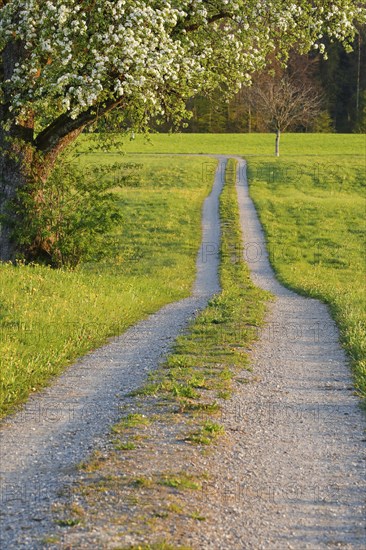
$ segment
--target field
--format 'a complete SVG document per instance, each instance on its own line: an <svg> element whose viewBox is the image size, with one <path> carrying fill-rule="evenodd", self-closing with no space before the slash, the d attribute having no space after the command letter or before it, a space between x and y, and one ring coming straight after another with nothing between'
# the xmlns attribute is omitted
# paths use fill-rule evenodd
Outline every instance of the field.
<svg viewBox="0 0 366 550"><path fill-rule="evenodd" d="M247 158L261 156L273 157L274 151L274 135L270 134L152 134L148 139L142 136L137 136L132 141L127 137L117 138L116 144L108 146L108 150L119 149L128 153L178 153L223 154L243 155ZM366 158L366 140L365 135L357 134L283 134L281 138L281 155L285 156L296 157L300 155L315 156L337 157L337 161L346 156ZM98 137L94 138L84 135L78 142L78 150L86 152L89 148L93 149L101 143Z"/></svg>
<svg viewBox="0 0 366 550"><path fill-rule="evenodd" d="M90 136L82 136L77 145L81 170L93 164L117 163L113 177L123 213L123 222L119 233L120 245L111 259L95 265L85 265L75 271L53 271L43 267L1 265L0 270L0 414L4 415L31 393L47 384L52 376L59 373L76 358L165 304L189 295L194 278L196 254L200 240L200 216L202 203L210 188L213 160L185 158L186 153L215 153L244 155L248 160L251 191L266 231L273 265L282 281L301 292L318 297L328 303L341 331L343 342L352 360L357 388L366 396L364 258L365 215L365 135L283 135L281 159L273 158L274 137L270 135L153 135L150 142L139 136L134 141L122 140L123 156L115 145L104 152ZM173 162L169 156L171 152L184 154ZM127 170L131 179L124 179Z"/></svg>
<svg viewBox="0 0 366 550"><path fill-rule="evenodd" d="M328 151L332 149L325 146L323 155L313 159L302 155L290 160L286 158L271 162L254 159L249 161L249 178L251 185L251 193L265 229L272 264L282 282L297 291L320 299L329 304L333 316L341 331L341 339L352 361L357 389L366 397L366 308L364 247L366 234L365 220L366 206L365 183L365 164L364 159L339 157L334 161ZM319 342L332 336L330 327L319 327Z"/></svg>
<svg viewBox="0 0 366 550"><path fill-rule="evenodd" d="M80 169L105 162L120 163L115 169L113 176L123 215L123 222L117 240L118 246L112 258L107 259L101 264L83 266L75 271L52 270L45 267L4 264L0 266L0 415L6 414L16 404L27 398L29 394L47 384L49 380L77 357L105 342L107 337L121 333L129 326L169 302L189 296L195 275L195 260L200 243L201 209L203 201L210 189L212 179L202 177L202 159L179 158L172 164L169 158L154 159L141 156L137 164L127 157L96 154L79 157ZM129 182L123 179L127 171Z"/></svg>
<svg viewBox="0 0 366 550"><path fill-rule="evenodd" d="M284 134L281 139L281 158L273 157L274 138L271 134L219 135L190 135L182 134L178 136L153 135L150 143L140 137L134 141L124 143L126 150L161 152L189 152L235 154L244 156L248 161L250 191L266 233L272 264L280 280L286 285L304 294L321 299L328 304L341 332L341 340L351 360L357 389L362 396L366 397L366 306L365 273L366 201L365 190L366 168L366 135L308 134ZM319 337L329 337L329 327L319 327Z"/></svg>
<svg viewBox="0 0 366 550"><path fill-rule="evenodd" d="M148 139L138 135L135 140L122 139L125 151L137 153L136 157L143 153L210 153L243 155L248 161L250 190L266 232L273 267L284 284L310 296L317 297L328 304L341 332L341 338L350 358L354 370L356 386L361 395L366 396L366 325L365 260L366 208L365 187L366 165L366 136L359 134L350 135L330 134L284 134L281 139L281 156L278 160L274 156L274 136L269 134L195 135L182 134L178 135L153 135ZM87 137L79 145L82 150L90 145ZM325 338L329 327L320 327Z"/></svg>

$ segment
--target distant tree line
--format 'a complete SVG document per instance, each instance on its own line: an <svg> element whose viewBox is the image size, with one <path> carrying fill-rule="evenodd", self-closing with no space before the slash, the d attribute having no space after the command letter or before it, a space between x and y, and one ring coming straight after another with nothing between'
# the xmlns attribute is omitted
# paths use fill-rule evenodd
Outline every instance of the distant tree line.
<svg viewBox="0 0 366 550"><path fill-rule="evenodd" d="M251 87L245 87L228 103L217 90L210 97L198 95L189 101L188 106L192 112L192 116L183 132L210 133L219 133L264 132L272 129L268 121L268 113L264 108L263 91L274 87L279 93L284 80L292 82L295 87L304 89L318 98L316 111L312 111L314 116L295 117L288 130L300 132L326 132L355 133L366 132L366 27L362 27L354 42L353 52L347 53L340 44L326 44L329 58L325 60L321 54L314 53L301 56L296 53L291 53L288 69L284 70L274 61L272 71L255 76Z"/></svg>

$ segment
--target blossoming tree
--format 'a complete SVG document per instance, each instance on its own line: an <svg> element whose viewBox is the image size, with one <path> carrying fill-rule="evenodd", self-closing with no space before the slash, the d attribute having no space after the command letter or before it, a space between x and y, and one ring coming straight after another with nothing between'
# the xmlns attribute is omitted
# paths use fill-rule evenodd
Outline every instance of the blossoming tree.
<svg viewBox="0 0 366 550"><path fill-rule="evenodd" d="M0 116L0 215L19 189L36 178L46 182L59 154L86 128L116 109L122 119L146 125L151 117L162 116L178 119L184 115L186 99L198 91L205 92L220 87L233 93L243 84L248 84L253 71L263 68L270 52L275 51L284 62L291 47L304 52L314 47L323 50L322 36L349 44L355 35L355 23L365 20L365 10L361 3L348 0L300 0L296 2L278 0L0 0ZM9 227L3 221L0 236L0 259L11 259L16 249Z"/></svg>

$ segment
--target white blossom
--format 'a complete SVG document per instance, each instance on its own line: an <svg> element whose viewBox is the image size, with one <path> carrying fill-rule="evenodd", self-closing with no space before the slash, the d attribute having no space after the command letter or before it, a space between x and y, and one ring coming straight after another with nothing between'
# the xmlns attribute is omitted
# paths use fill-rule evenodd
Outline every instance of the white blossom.
<svg viewBox="0 0 366 550"><path fill-rule="evenodd" d="M126 106L139 105L150 115L165 112L170 101L170 109L180 93L183 100L199 90L210 90L222 84L231 89L237 89L241 83L248 83L253 72L265 64L267 56L275 50L285 54L292 46L298 46L305 51L313 47L326 55L323 35L346 42L354 37L354 20L365 21L365 9L350 0L334 0L330 2L304 1L300 3L265 0L210 0L152 0L106 0L78 2L74 0L12 0L0 9L0 51L16 39L22 43L26 53L21 63L15 64L11 78L1 83L0 94L10 97L10 110L18 116L30 105L39 115L53 111L58 113L67 112L75 119L82 111L109 100L123 98ZM231 15L217 20L219 12Z"/></svg>

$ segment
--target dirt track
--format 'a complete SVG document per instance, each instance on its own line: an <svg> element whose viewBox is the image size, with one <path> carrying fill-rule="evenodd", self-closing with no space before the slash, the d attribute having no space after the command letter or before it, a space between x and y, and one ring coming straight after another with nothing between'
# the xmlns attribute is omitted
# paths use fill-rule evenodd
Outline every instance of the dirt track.
<svg viewBox="0 0 366 550"><path fill-rule="evenodd" d="M207 502L216 523L208 529L203 528L198 547L217 549L303 549L316 550L333 548L352 549L366 549L366 459L365 416L359 407L359 401L354 392L346 356L339 343L338 331L325 305L316 300L302 297L278 284L269 263L264 235L248 191L245 161L239 162L237 186L244 243L244 257L250 266L254 283L275 295L262 336L252 353L253 381L240 389L226 410L226 425L231 441L230 450L220 449L210 464L216 475L215 484L219 497Z"/></svg>
<svg viewBox="0 0 366 550"><path fill-rule="evenodd" d="M169 349L174 340L198 310L204 308L210 296L219 291L218 270L218 254L220 231L218 201L222 186L226 158L217 157L220 162L212 192L204 204L202 220L202 245L197 258L197 275L192 297L169 305L132 328L105 346L87 355L65 373L48 389L31 397L21 412L8 418L0 428L0 474L1 488L0 545L1 549L38 548L38 538L52 529L50 507L57 498L57 494L71 480L77 464L86 459L92 450L102 446L111 425L119 419L121 409L129 392L141 386L150 370L154 369Z"/></svg>
<svg viewBox="0 0 366 550"><path fill-rule="evenodd" d="M213 454L204 461L212 476L204 500L208 519L182 534L178 543L190 544L194 548L231 549L323 549L336 548L359 549L366 547L365 512L365 419L353 390L346 357L338 341L338 332L325 306L318 301L301 297L281 286L276 280L269 264L263 234L247 188L245 163L240 159L237 185L244 241L244 255L250 266L255 283L276 295L260 340L252 353L253 375L246 374L249 384L238 385L237 393L223 411L227 434L226 445L219 445ZM218 290L218 200L226 158L220 156L221 168L217 175L213 193L206 204L203 218L205 254L199 254L197 282L192 298L167 306L107 345L82 359L50 388L31 399L21 413L8 419L0 430L2 498L1 548L39 548L39 537L53 529L50 520L50 503L56 499L59 489L73 479L76 464L87 457L93 448L103 446L109 426L118 419L120 406L128 400L127 394L143 382L148 371L154 368L197 309L204 307L208 297Z"/></svg>

